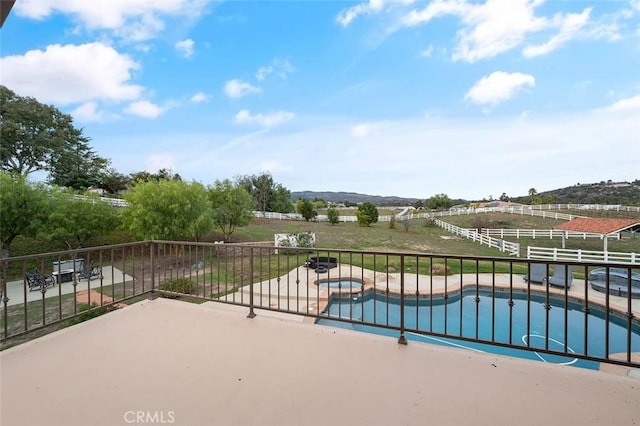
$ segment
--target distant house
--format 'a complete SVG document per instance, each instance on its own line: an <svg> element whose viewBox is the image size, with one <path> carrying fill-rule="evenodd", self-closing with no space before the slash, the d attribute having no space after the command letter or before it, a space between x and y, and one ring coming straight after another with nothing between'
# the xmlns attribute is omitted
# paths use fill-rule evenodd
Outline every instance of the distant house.
<svg viewBox="0 0 640 426"><path fill-rule="evenodd" d="M100 188L93 187L88 189L88 192L96 194L102 197L106 195L107 191L101 188Z"/></svg>

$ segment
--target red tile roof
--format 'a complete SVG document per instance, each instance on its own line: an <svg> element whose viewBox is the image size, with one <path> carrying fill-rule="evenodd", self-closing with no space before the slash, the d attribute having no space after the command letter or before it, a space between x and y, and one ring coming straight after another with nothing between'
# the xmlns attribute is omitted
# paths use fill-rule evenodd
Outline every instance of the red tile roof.
<svg viewBox="0 0 640 426"><path fill-rule="evenodd" d="M613 219L591 218L577 218L554 227L555 229L571 231L605 234L615 233L636 226L640 226L640 221L636 219Z"/></svg>

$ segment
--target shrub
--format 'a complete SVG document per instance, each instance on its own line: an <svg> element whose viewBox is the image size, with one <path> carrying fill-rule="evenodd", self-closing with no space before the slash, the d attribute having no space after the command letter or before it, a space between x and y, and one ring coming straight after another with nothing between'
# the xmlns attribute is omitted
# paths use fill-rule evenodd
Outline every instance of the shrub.
<svg viewBox="0 0 640 426"><path fill-rule="evenodd" d="M394 215L393 214L390 218L389 225L389 229L395 229L396 227L396 219Z"/></svg>
<svg viewBox="0 0 640 426"><path fill-rule="evenodd" d="M434 264L432 267L432 275L440 275L438 276L450 275L451 272L449 267L444 266L446 265L440 264Z"/></svg>
<svg viewBox="0 0 640 426"><path fill-rule="evenodd" d="M92 302L91 305L87 304L81 304L78 309L78 313L83 313L77 317L71 319L68 323L70 325L74 325L88 320L102 315L110 311L112 307L103 307L96 309L99 305L95 302Z"/></svg>
<svg viewBox="0 0 640 426"><path fill-rule="evenodd" d="M190 279L186 278L178 278L173 280L165 282L159 286L159 289L164 291L183 294L192 294L194 290L194 284Z"/></svg>
<svg viewBox="0 0 640 426"><path fill-rule="evenodd" d="M329 208L327 211L327 216L328 222L332 225L338 224L339 220L339 213L337 209L335 208Z"/></svg>
<svg viewBox="0 0 640 426"><path fill-rule="evenodd" d="M365 202L358 206L356 213L356 216L360 226L369 226L374 223L377 223L379 214L376 207L373 203Z"/></svg>

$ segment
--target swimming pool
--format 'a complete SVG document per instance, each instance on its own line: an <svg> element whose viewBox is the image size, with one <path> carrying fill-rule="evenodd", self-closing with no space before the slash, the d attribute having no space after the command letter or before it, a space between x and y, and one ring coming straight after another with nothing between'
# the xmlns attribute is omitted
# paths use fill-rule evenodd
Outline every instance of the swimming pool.
<svg viewBox="0 0 640 426"><path fill-rule="evenodd" d="M543 294L531 294L529 304L526 299L526 293L514 293L511 300L508 292L495 292L495 298L490 291L480 290L477 295L474 287L446 297L414 298L405 300L404 316L407 339L460 347L476 351L488 352L596 369L600 363L594 361L579 359L574 354L598 357L605 357L608 343L608 354L627 352L628 341L632 352L640 352L640 325L636 319L629 330L626 317L609 314L607 327L604 309L595 305L590 306L588 315L582 303L561 298L548 298ZM371 291L362 296L333 296L323 314L328 317L320 319L316 323L393 336L398 336L398 330L374 327L379 324L395 327L400 326L400 304L397 296ZM494 345L490 342L565 352L563 356ZM486 343L455 339L461 337L480 340ZM351 319L353 323L332 320L331 318ZM424 335L419 332L433 333L437 336Z"/></svg>

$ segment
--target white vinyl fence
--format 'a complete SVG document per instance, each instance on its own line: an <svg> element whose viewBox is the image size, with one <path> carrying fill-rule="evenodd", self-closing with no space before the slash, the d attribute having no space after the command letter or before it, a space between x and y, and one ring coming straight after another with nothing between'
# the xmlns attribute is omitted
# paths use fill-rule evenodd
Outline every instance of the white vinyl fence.
<svg viewBox="0 0 640 426"><path fill-rule="evenodd" d="M452 233L467 238L486 246L497 248L503 252L506 252L510 255L519 256L520 244L506 241L501 239L497 239L489 236L483 235L474 229L468 229L449 224L438 219L434 219L435 224Z"/></svg>
<svg viewBox="0 0 640 426"><path fill-rule="evenodd" d="M611 252L568 249L535 247L527 246L527 259L553 260L555 261L560 260L594 262L607 262L628 263L633 264L640 263L640 254L636 253Z"/></svg>
<svg viewBox="0 0 640 426"><path fill-rule="evenodd" d="M611 211L634 212L640 212L640 207L636 206L612 205L590 204L547 204L543 205L531 205L526 207L530 209L541 210L592 210Z"/></svg>
<svg viewBox="0 0 640 426"><path fill-rule="evenodd" d="M115 207L128 207L128 202L122 199L111 198L101 197L89 197L81 195L73 195L73 199L84 200L92 201L95 203L96 199L102 202L108 203Z"/></svg>
<svg viewBox="0 0 640 426"><path fill-rule="evenodd" d="M519 239L520 238L545 238L549 239L566 237L567 238L581 238L579 239L596 238L603 239L603 234L585 232L567 231L552 229L493 229L483 228L480 232L484 235L495 237L504 238L506 237ZM620 233L608 234L608 238L621 239Z"/></svg>

